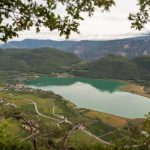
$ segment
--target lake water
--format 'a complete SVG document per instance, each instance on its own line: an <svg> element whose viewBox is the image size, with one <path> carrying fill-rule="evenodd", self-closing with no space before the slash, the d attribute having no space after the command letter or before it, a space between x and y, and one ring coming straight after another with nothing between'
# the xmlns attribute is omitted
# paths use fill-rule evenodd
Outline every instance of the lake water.
<svg viewBox="0 0 150 150"><path fill-rule="evenodd" d="M150 99L145 97L130 93L121 91L119 89L121 86L125 84L125 83L117 81L109 80L96 80L92 79L76 78L58 78L42 77L37 79L29 81L28 81L27 85L33 88L38 88L44 90L49 90L53 91L58 94L62 95L62 96L76 104L78 108L86 108L102 112L113 114L119 116L130 118L138 118L145 117L143 116L149 112L150 112Z"/></svg>

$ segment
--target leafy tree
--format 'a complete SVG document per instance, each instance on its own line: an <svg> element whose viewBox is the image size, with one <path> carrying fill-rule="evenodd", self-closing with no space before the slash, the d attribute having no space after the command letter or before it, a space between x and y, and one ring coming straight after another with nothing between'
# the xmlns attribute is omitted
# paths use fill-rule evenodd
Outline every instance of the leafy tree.
<svg viewBox="0 0 150 150"><path fill-rule="evenodd" d="M130 14L129 19L130 20L132 21L132 28L135 28L139 30L143 29L145 24L147 24L149 21L150 17L149 13L150 15L150 0L138 0L139 12L135 14L133 13Z"/></svg>
<svg viewBox="0 0 150 150"><path fill-rule="evenodd" d="M147 117L144 122L143 121L142 127L138 127L134 125L130 125L129 129L129 133L128 136L125 137L121 140L115 145L115 150L149 150L150 146L150 112L147 116Z"/></svg>
<svg viewBox="0 0 150 150"><path fill-rule="evenodd" d="M21 113L20 109L16 108L12 105L7 105L9 106L3 105L1 105L0 110L0 117L5 118L15 118L17 120L22 120L29 126L32 138L32 142L33 148L35 150L37 150L36 135L34 131L34 128L28 119ZM5 134L3 134L7 132L4 130L4 126L3 127L0 123L0 137L2 141L0 141L0 149L2 145L2 150L22 150L31 149L30 147L31 146L27 144L29 143L25 143L25 146L22 142L21 144L19 140L17 137L18 136L13 136ZM13 140L13 138L15 142L13 143L11 143ZM6 145L7 142L9 144L11 145L7 145ZM6 127L7 125L7 124L5 125ZM7 137L6 139L4 138ZM6 143L4 142L6 141ZM9 148L8 149L7 148L7 147ZM28 146L29 148L27 148ZM11 147L9 147L8 146L9 146Z"/></svg>
<svg viewBox="0 0 150 150"><path fill-rule="evenodd" d="M103 11L108 11L111 6L115 4L114 0L41 0L42 3L37 3L36 0L1 0L0 3L0 40L6 42L7 40L18 36L18 31L28 30L33 26L37 27L36 28L36 32L40 32L41 25L47 27L50 31L57 30L58 30L60 36L65 35L67 39L71 33L71 32L75 32L79 33L78 26L79 28L79 20L83 20L83 18L81 14L84 12L88 13L89 16L92 16L96 8L97 7L101 9ZM138 0L139 10L140 11L136 14L130 14L129 18L132 22L132 27L137 29L140 30L145 27L143 26L148 23L149 19L150 4L150 0ZM59 5L63 7L66 15L62 15L57 13L57 8Z"/></svg>
<svg viewBox="0 0 150 150"><path fill-rule="evenodd" d="M65 35L67 39L72 31L75 32L80 32L78 31L78 27L79 25L78 20L83 20L81 13L86 12L87 12L89 16L92 16L94 12L96 7L101 8L101 10L106 11L114 4L114 0L42 0L42 4L36 2L36 0L1 0L0 3L0 31L1 35L0 40L5 41L5 42L9 39L18 36L18 31L28 30L33 26L37 27L36 28L36 32L39 32L41 26L45 26L51 30L49 31L58 30L60 35ZM65 9L66 13L66 15L57 14L56 10L57 10L58 5L60 5Z"/></svg>
<svg viewBox="0 0 150 150"><path fill-rule="evenodd" d="M29 142L21 142L17 136L9 134L5 131L5 127L8 125L6 123L4 127L4 125L0 125L0 149L3 150L32 150L32 146L31 145Z"/></svg>

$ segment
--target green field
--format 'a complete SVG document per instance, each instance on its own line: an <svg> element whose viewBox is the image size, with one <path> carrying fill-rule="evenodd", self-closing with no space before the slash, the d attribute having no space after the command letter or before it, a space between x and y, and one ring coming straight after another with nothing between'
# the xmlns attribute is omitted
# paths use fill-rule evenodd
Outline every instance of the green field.
<svg viewBox="0 0 150 150"><path fill-rule="evenodd" d="M34 90L30 91L24 90L17 90L6 88L8 89L0 92L0 99L4 99L4 103L0 107L0 108L7 107L8 104L14 104L17 110L29 120L34 124L38 126L38 130L37 139L41 141L37 145L43 149L45 140L40 138L50 131L55 135L52 136L54 141L53 141L58 147L61 146L61 142L66 133L70 131L74 125L79 124L84 125L87 130L95 135L99 137L109 132L113 132L114 130L120 134L119 128L123 128L125 126L113 126L109 122L104 119L106 114L99 114L100 118L96 117L94 113L89 110L83 109L78 109L74 107L75 105L70 102L66 100L62 97L51 92L47 92L39 90ZM5 126L5 130L10 134L16 135L21 139L26 139L30 134L30 132L24 128L23 128L22 124L24 124L23 120L18 120L12 117L4 119L0 122L0 125ZM81 150L80 144L78 143L79 137L83 139L79 141L85 145L86 145L85 141L91 144L87 147L96 147L102 145L102 143L91 137L88 134L84 133L80 130L79 130L72 134L66 145L70 147L74 147ZM63 120L60 116L65 118L73 124L71 124L64 122L59 125L59 127L57 123ZM106 136L104 138L111 142L116 141L117 137L111 139ZM36 104L38 111L41 114L38 114L35 105ZM31 138L28 139L28 141L31 142ZM51 137L45 137L48 139Z"/></svg>

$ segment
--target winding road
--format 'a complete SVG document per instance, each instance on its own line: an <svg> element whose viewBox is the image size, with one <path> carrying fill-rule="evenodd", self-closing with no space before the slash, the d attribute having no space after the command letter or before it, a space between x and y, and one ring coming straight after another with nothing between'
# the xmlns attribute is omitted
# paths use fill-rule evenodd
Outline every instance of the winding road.
<svg viewBox="0 0 150 150"><path fill-rule="evenodd" d="M85 129L81 128L80 128L83 132L94 138L100 142L106 145L112 145L112 144L106 141L105 141L93 134L89 131Z"/></svg>
<svg viewBox="0 0 150 150"><path fill-rule="evenodd" d="M28 101L32 103L35 107L36 112L38 115L43 117L49 119L56 121L60 121L59 122L61 121L58 119L47 116L39 112L38 107L37 109L37 105L34 101L30 100L29 100L25 99Z"/></svg>
<svg viewBox="0 0 150 150"><path fill-rule="evenodd" d="M62 119L62 118L59 117L62 117L56 114L55 113L55 105L53 102L53 115L59 118L60 118L60 119L53 118L45 115L39 112L38 107L37 109L37 104L33 101L32 100L28 100L26 99L27 101L32 103L35 107L36 112L38 115L43 117L49 119L56 121L57 121L57 125L59 128L59 124L63 123L64 122L71 124L73 123L67 120L69 119L66 118ZM65 142L63 143L66 144L69 138L74 131L79 129L83 131L83 132L87 134L91 137L95 138L96 139L102 143L106 145L112 145L112 144L108 142L103 140L90 132L91 131L86 130L83 126L79 125L75 125L77 126L74 126L72 130L68 133L68 137L67 135ZM29 137L31 136L27 137L27 138L31 138Z"/></svg>

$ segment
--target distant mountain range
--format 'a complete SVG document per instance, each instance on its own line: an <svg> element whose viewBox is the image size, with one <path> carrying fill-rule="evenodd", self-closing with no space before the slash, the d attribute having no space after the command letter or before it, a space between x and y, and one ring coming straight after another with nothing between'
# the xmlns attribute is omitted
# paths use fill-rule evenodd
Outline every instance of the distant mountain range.
<svg viewBox="0 0 150 150"><path fill-rule="evenodd" d="M18 48L27 49L40 48L47 47L54 48L62 50L66 51L64 50L68 49L67 50L71 47L77 42L73 41L59 41L47 40L31 39L26 39L22 41L11 41L5 44L0 45L0 48Z"/></svg>
<svg viewBox="0 0 150 150"><path fill-rule="evenodd" d="M34 48L49 47L61 50L62 51L69 52L73 53L78 56L82 59L87 61L91 61L96 60L110 54L121 55L119 56L136 57L141 56L150 55L150 36L140 36L140 37L124 39L119 40L99 41L91 41L87 40L79 41L60 41L46 40L26 39L22 41L12 41L2 45L0 45L0 48L22 48L26 49L30 48L30 49Z"/></svg>

